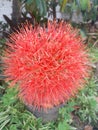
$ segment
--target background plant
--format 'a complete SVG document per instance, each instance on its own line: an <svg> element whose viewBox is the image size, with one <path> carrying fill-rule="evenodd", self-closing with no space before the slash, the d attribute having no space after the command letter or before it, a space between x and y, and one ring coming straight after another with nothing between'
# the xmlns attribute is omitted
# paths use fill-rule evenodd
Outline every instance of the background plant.
<svg viewBox="0 0 98 130"><path fill-rule="evenodd" d="M47 124L42 124L42 123L41 119L38 119L32 114L26 110L24 105L18 100L17 93L17 89L15 88L8 88L5 93L0 99L1 99L0 104L0 130L15 130L19 129L24 130L30 129L31 130L71 130L69 129L74 130L76 129L72 126L71 125L72 121L71 116L71 112L74 110L73 107L74 104L72 103L68 103L65 107L60 110L60 115L57 121L53 122L45 123Z"/></svg>
<svg viewBox="0 0 98 130"><path fill-rule="evenodd" d="M87 85L86 85L85 89L84 89L81 91L80 92L75 99L76 107L77 105L78 110L75 111L75 113L79 116L82 121L93 125L97 124L98 120L98 103L96 99L96 98L98 95L98 90L97 86L98 88L98 83L96 82L94 78L91 78Z"/></svg>
<svg viewBox="0 0 98 130"><path fill-rule="evenodd" d="M98 37L98 30L97 32L98 24L97 20L98 18L98 10L97 12L98 5L98 1L96 0L59 0L22 0L16 0L18 1L13 0L13 7L12 16L12 20L11 20L6 16L4 16L5 19L10 26L12 30L22 23L27 20L28 21L34 25L39 24L39 23L42 25L46 24L47 21L49 17L56 20L57 19L57 6L61 7L60 8L58 11L61 15L61 19L60 17L59 20L64 19L65 21L69 21L72 25L79 28L82 35L86 41L87 42L92 42L98 43L97 39ZM24 10L25 7L25 12ZM28 16L29 13L29 18Z"/></svg>
<svg viewBox="0 0 98 130"><path fill-rule="evenodd" d="M41 119L36 119L30 112L26 110L24 105L20 102L19 101L17 95L17 89L15 88L8 88L5 93L0 99L1 99L0 104L0 130L15 130L19 129L24 130L38 130L36 129L41 130L53 130L52 123L48 123L44 125L42 125Z"/></svg>
<svg viewBox="0 0 98 130"><path fill-rule="evenodd" d="M57 130L66 130L64 129L69 130L76 130L77 128L72 125L73 120L72 117L72 113L74 110L75 102L71 101L69 101L64 107L59 110L58 124Z"/></svg>

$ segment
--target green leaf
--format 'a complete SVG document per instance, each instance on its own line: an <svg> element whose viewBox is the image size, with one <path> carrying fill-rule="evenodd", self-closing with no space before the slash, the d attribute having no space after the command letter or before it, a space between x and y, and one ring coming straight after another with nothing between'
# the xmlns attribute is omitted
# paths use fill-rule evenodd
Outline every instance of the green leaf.
<svg viewBox="0 0 98 130"><path fill-rule="evenodd" d="M98 0L93 0L94 4L94 5L98 5Z"/></svg>
<svg viewBox="0 0 98 130"><path fill-rule="evenodd" d="M86 32L82 29L80 29L80 35L81 35L83 39L87 38Z"/></svg>
<svg viewBox="0 0 98 130"><path fill-rule="evenodd" d="M9 129L10 130L17 130L16 124L12 124Z"/></svg>
<svg viewBox="0 0 98 130"><path fill-rule="evenodd" d="M7 120L9 117L7 114L6 116L2 117L0 117L0 123L1 123Z"/></svg>
<svg viewBox="0 0 98 130"><path fill-rule="evenodd" d="M28 4L31 4L34 0L26 0L27 5Z"/></svg>
<svg viewBox="0 0 98 130"><path fill-rule="evenodd" d="M36 0L35 3L36 1L36 5L38 9L40 14L42 15L44 11L42 3L42 0Z"/></svg>
<svg viewBox="0 0 98 130"><path fill-rule="evenodd" d="M80 4L81 8L82 11L86 11L89 7L90 3L90 0L80 0Z"/></svg>
<svg viewBox="0 0 98 130"><path fill-rule="evenodd" d="M9 124L10 119L8 119L4 121L0 126L0 130L4 130L3 129L7 124L8 122Z"/></svg>
<svg viewBox="0 0 98 130"><path fill-rule="evenodd" d="M65 130L65 124L61 122L60 124L59 122L58 129L59 130Z"/></svg>
<svg viewBox="0 0 98 130"><path fill-rule="evenodd" d="M47 13L47 5L45 0L40 0L42 1L43 9L43 15L46 15Z"/></svg>
<svg viewBox="0 0 98 130"><path fill-rule="evenodd" d="M7 106L13 105L13 103L17 101L17 97L16 99L17 95L16 97L17 93L17 89L13 88L9 88L9 90L8 88L6 94L3 95L2 100L4 105Z"/></svg>
<svg viewBox="0 0 98 130"><path fill-rule="evenodd" d="M61 4L61 9L60 7L61 12L64 12L65 7L68 1L69 0L63 0Z"/></svg>
<svg viewBox="0 0 98 130"><path fill-rule="evenodd" d="M71 125L64 120L64 121L59 123L58 128L57 130L76 130L76 128L71 126Z"/></svg>

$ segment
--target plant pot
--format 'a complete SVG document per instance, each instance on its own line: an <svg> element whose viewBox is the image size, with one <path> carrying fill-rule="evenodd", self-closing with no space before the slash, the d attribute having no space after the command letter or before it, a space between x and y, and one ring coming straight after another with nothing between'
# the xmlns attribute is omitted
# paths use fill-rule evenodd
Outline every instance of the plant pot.
<svg viewBox="0 0 98 130"><path fill-rule="evenodd" d="M61 108L65 105L64 104L60 104L62 105L59 105L50 109L45 110L41 109L39 110L33 106L30 106L26 105L27 110L29 110L32 114L33 112L34 116L38 117L36 118L41 118L43 123L46 123L50 121L54 121L58 118L59 112L59 108Z"/></svg>

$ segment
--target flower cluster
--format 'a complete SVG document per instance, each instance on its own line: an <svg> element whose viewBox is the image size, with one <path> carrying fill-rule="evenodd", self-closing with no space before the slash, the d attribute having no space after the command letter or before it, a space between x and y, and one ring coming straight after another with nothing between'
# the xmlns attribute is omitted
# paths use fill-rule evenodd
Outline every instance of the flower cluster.
<svg viewBox="0 0 98 130"><path fill-rule="evenodd" d="M4 60L6 66L5 71L5 75L8 76L8 80L12 81L12 83L19 83L19 96L23 101L25 103L29 105L32 105L38 108L42 108L46 109L54 107L67 101L73 96L74 96L81 87L84 86L85 81L85 77L89 77L89 68L87 64L88 64L89 60L86 48L82 41L81 37L78 34L77 30L73 29L69 24L62 22L59 23L53 22L52 23L48 22L47 28L45 27L41 27L39 26L34 28L30 25L26 25L21 28L20 27L20 31L13 33L7 43L8 48L5 55Z"/></svg>

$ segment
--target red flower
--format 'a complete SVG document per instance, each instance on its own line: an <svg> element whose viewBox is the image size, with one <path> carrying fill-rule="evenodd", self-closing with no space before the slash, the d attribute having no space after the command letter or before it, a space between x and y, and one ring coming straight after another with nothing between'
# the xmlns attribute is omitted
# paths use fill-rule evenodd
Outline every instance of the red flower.
<svg viewBox="0 0 98 130"><path fill-rule="evenodd" d="M12 80L15 83L19 82L19 95L23 101L27 104L32 105L39 108L44 108L44 109L53 107L65 102L70 98L75 95L78 90L83 86L85 82L84 78L89 76L89 68L87 65L89 61L88 59L88 55L85 47L82 42L82 39L78 36L78 32L70 26L70 25L63 22L59 23L59 24L55 22L52 23L48 23L48 25L47 29L39 26L38 27L33 29L32 26L30 26L26 25L25 27L21 28L20 27L20 31L11 35L10 40L6 44L10 47L7 49L7 53L5 57L5 65L8 67L5 69L5 73L8 77L9 76L8 80Z"/></svg>

